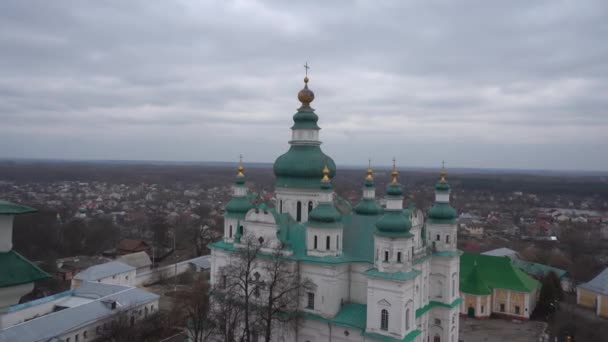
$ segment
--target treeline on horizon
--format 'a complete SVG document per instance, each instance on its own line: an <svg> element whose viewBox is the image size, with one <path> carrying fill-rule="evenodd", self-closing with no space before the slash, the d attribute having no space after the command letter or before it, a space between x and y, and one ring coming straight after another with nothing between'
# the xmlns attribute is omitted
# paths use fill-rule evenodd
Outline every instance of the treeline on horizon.
<svg viewBox="0 0 608 342"><path fill-rule="evenodd" d="M26 162L2 161L0 165L0 181L7 181L19 183L47 183L64 181L99 182L134 184L144 183L171 184L179 183L188 184L198 184L205 187L229 185L233 180L236 173L236 167L220 166L130 163L126 164L112 163L62 162ZM504 173L497 174L487 173L479 173L447 175L454 188L466 191L483 191L495 193L505 193L517 191L542 195L551 195L566 194L584 196L597 196L608 199L608 183L605 178L597 176L584 176L550 175L544 176L524 174L517 172L512 174ZM249 181L256 184L259 189L272 189L274 180L272 167L263 167L247 168L246 172ZM437 172L401 171L400 182L406 186L431 185L437 182ZM335 180L336 190L356 186L362 181L365 170L345 169L339 171ZM376 184L381 194L389 176L385 169L377 172Z"/></svg>

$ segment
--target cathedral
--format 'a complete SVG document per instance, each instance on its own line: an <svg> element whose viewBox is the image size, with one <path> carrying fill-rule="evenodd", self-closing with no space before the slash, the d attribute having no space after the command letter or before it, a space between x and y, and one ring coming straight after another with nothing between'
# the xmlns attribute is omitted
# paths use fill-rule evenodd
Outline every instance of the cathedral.
<svg viewBox="0 0 608 342"><path fill-rule="evenodd" d="M399 181L399 174L394 164L384 198L377 199L373 171L370 167L362 178L362 200L352 207L332 191L332 179L336 173L336 164L320 148L318 117L311 105L315 95L308 87L309 78L305 77L304 88L297 94L301 105L293 116L292 137L288 151L276 159L274 166L276 202L273 209L265 204L252 204L247 190L244 169L240 164L233 188L233 196L225 208L224 234L221 240L211 244L211 284L217 283L221 269L229 263L243 236L253 236L274 248L280 248L287 262L294 263L302 277L312 281L314 287L301 295L299 306L303 318L298 320L297 328L282 334L273 334L273 341L319 342L324 341L376 341L457 342L459 330L458 314L462 300L459 293L460 253L457 249L457 213L450 205L450 187L443 167L435 187L435 202L426 214L412 205L404 209L404 191Z"/></svg>

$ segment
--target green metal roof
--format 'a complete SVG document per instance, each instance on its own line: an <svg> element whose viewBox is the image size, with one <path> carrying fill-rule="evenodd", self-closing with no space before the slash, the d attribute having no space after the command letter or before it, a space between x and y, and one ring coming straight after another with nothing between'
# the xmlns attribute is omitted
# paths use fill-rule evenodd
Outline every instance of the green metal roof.
<svg viewBox="0 0 608 342"><path fill-rule="evenodd" d="M37 210L33 208L26 206L17 204L2 200L0 200L0 215L17 215L37 212Z"/></svg>
<svg viewBox="0 0 608 342"><path fill-rule="evenodd" d="M402 339L395 338L393 337L380 334L377 333L365 332L362 335L368 338L384 342L409 342L414 341L417 336L421 334L422 331L418 329L414 329L416 330L413 330L409 333Z"/></svg>
<svg viewBox="0 0 608 342"><path fill-rule="evenodd" d="M331 321L333 324L364 330L366 326L367 310L367 306L364 304L348 303L343 306L337 314Z"/></svg>
<svg viewBox="0 0 608 342"><path fill-rule="evenodd" d="M377 231L381 233L404 233L404 234L408 233L411 228L411 222L408 214L401 210L385 210L384 214L376 224Z"/></svg>
<svg viewBox="0 0 608 342"><path fill-rule="evenodd" d="M341 215L333 204L334 203L320 203L310 212L308 220L310 224L314 226L327 227L329 228L334 227L340 227L339 223L341 222Z"/></svg>
<svg viewBox="0 0 608 342"><path fill-rule="evenodd" d="M449 183L440 181L435 185L435 190L438 192L446 192L450 191L450 187Z"/></svg>
<svg viewBox="0 0 608 342"><path fill-rule="evenodd" d="M436 307L453 308L460 304L463 300L463 299L459 297L459 298L455 299L452 303L444 303L435 301L431 301L426 305L416 310L416 318L418 318L431 309Z"/></svg>
<svg viewBox="0 0 608 342"><path fill-rule="evenodd" d="M320 130L320 128L317 124L318 120L318 117L310 107L308 108L300 108L297 113L293 115L294 125L290 128L295 129L311 129Z"/></svg>
<svg viewBox="0 0 608 342"><path fill-rule="evenodd" d="M383 210L382 206L375 200L373 199L367 199L363 198L354 208L354 210L357 214L364 215L377 215L382 214Z"/></svg>
<svg viewBox="0 0 608 342"><path fill-rule="evenodd" d="M394 272L390 273L386 272L382 272L375 268L370 268L372 269L367 270L364 274L371 277L381 278L391 280L395 280L404 281L412 279L421 274L421 271L414 269L408 272Z"/></svg>
<svg viewBox="0 0 608 342"><path fill-rule="evenodd" d="M336 166L334 162L330 157L323 153L319 146L311 145L292 145L286 153L278 157L274 164L273 168L276 179L275 187L300 188L319 188L319 180L321 180L323 168L327 166L330 172L329 176L332 178L336 175Z"/></svg>
<svg viewBox="0 0 608 342"><path fill-rule="evenodd" d="M432 220L432 223L451 223L455 222L456 218L458 217L455 209L451 207L449 203L435 202L428 212L428 216L429 220Z"/></svg>
<svg viewBox="0 0 608 342"><path fill-rule="evenodd" d="M234 197L226 204L225 209L227 213L237 214L241 214L243 218L248 211L254 207L249 198L244 196L240 196Z"/></svg>
<svg viewBox="0 0 608 342"><path fill-rule="evenodd" d="M557 277L561 279L567 275L567 271L562 269L538 263L531 262L523 260L517 259L513 259L512 262L513 264L521 269L525 272L540 278L545 276L551 272L554 272L557 276Z"/></svg>
<svg viewBox="0 0 608 342"><path fill-rule="evenodd" d="M39 268L24 257L12 249L11 251L4 253L0 253L0 288L14 286L33 282L39 280L50 278L50 275Z"/></svg>
<svg viewBox="0 0 608 342"><path fill-rule="evenodd" d="M463 291L478 288L483 288L484 285L491 289L506 289L523 292L531 292L540 287L540 283L513 265L508 257L499 257L468 253L463 253L460 258L460 287ZM478 269L478 276L469 279L469 275L474 270L475 264ZM483 281L483 284L471 284L466 282L475 280L476 279Z"/></svg>
<svg viewBox="0 0 608 342"><path fill-rule="evenodd" d="M392 183L392 182L388 184L386 188L386 193L388 196L392 196L399 197L403 195L403 192L401 184L397 183Z"/></svg>
<svg viewBox="0 0 608 342"><path fill-rule="evenodd" d="M491 289L488 287L479 274L478 269L475 264L472 269L469 273L464 280L460 282L460 291L465 293L477 295L488 295L492 293Z"/></svg>

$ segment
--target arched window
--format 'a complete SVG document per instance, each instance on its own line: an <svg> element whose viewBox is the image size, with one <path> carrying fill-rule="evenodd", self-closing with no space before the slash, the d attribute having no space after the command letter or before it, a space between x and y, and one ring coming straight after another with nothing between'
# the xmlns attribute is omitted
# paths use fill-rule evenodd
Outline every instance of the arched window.
<svg viewBox="0 0 608 342"><path fill-rule="evenodd" d="M387 262L389 261L389 252L387 251L383 252L385 253L384 257L384 261Z"/></svg>
<svg viewBox="0 0 608 342"><path fill-rule="evenodd" d="M239 227L239 233L242 237L243 233L243 227L241 224Z"/></svg>
<svg viewBox="0 0 608 342"><path fill-rule="evenodd" d="M283 209L283 204L282 200L280 200L279 205L279 213L282 213L283 212L282 207Z"/></svg>
<svg viewBox="0 0 608 342"><path fill-rule="evenodd" d="M297 210L296 217L297 215L296 220L297 222L301 222L301 212L302 206L300 201L298 201L297 204Z"/></svg>
<svg viewBox="0 0 608 342"><path fill-rule="evenodd" d="M339 241L340 237L338 234L336 237L336 250L339 250L340 249L339 245Z"/></svg>
<svg viewBox="0 0 608 342"><path fill-rule="evenodd" d="M385 309L384 308L381 312L381 330L388 330L388 311Z"/></svg>
<svg viewBox="0 0 608 342"><path fill-rule="evenodd" d="M448 235L446 235L446 243L449 244L450 242L450 236Z"/></svg>
<svg viewBox="0 0 608 342"><path fill-rule="evenodd" d="M438 233L436 236L436 241L440 241L440 236Z"/></svg>
<svg viewBox="0 0 608 342"><path fill-rule="evenodd" d="M455 281L455 274L452 278L452 296L455 296L455 288L456 290Z"/></svg>
<svg viewBox="0 0 608 342"><path fill-rule="evenodd" d="M399 252L397 254L397 262L400 263L402 262L402 254L403 253Z"/></svg>
<svg viewBox="0 0 608 342"><path fill-rule="evenodd" d="M326 239L326 250L330 250L330 236L327 236Z"/></svg>
<svg viewBox="0 0 608 342"><path fill-rule="evenodd" d="M318 247L318 238L315 234L314 239L314 249L317 249Z"/></svg>
<svg viewBox="0 0 608 342"><path fill-rule="evenodd" d="M313 203L314 202L310 201L308 203L308 213L310 213L312 211L313 207Z"/></svg>
<svg viewBox="0 0 608 342"><path fill-rule="evenodd" d="M405 321L406 331L410 329L410 308L406 309L405 317Z"/></svg>
<svg viewBox="0 0 608 342"><path fill-rule="evenodd" d="M232 225L230 225L229 228L229 237L232 238L233 230Z"/></svg>

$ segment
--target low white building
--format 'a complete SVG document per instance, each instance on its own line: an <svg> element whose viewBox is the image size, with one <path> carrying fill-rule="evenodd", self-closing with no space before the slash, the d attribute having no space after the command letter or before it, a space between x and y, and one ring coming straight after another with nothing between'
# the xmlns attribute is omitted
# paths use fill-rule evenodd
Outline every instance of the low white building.
<svg viewBox="0 0 608 342"><path fill-rule="evenodd" d="M135 285L136 272L136 268L119 261L112 261L110 262L93 266L77 274L72 280L71 288L75 288L81 285L84 281L108 284L131 286Z"/></svg>
<svg viewBox="0 0 608 342"><path fill-rule="evenodd" d="M58 341L69 342L94 341L104 336L121 318L124 324L133 325L137 322L154 314L158 311L159 296L138 288L100 283L83 282L78 288L23 304L12 306L7 312L0 316L0 327L5 327L0 332L0 342L9 342Z"/></svg>
<svg viewBox="0 0 608 342"><path fill-rule="evenodd" d="M152 267L152 262L149 256L146 252L143 251L139 252L122 255L115 261L118 261L128 265L136 268L136 273L140 273L142 272L149 271Z"/></svg>

